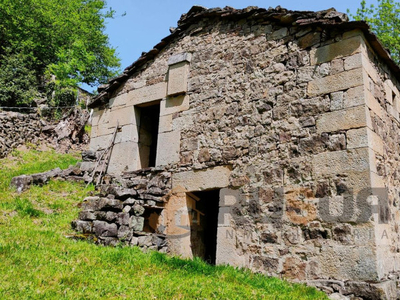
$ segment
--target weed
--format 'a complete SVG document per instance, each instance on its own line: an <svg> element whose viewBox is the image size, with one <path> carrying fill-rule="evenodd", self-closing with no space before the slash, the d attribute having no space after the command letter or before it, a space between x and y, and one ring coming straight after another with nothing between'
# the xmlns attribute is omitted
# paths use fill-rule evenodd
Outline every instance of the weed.
<svg viewBox="0 0 400 300"><path fill-rule="evenodd" d="M86 124L84 128L86 134L87 133L90 137L91 133L92 127L93 126Z"/></svg>

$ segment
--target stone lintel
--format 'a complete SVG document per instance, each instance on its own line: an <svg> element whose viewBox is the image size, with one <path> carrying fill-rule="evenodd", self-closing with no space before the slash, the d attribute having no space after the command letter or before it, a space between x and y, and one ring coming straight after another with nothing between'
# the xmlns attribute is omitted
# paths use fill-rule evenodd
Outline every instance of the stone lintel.
<svg viewBox="0 0 400 300"><path fill-rule="evenodd" d="M159 100L160 100L166 97L167 83L165 82L161 82L156 84L148 86L143 87L138 89L132 90L125 96L127 97L126 104L127 106L131 106L143 104L154 101ZM114 102L117 101L116 99Z"/></svg>
<svg viewBox="0 0 400 300"><path fill-rule="evenodd" d="M172 174L172 184L173 188L178 187L178 186L182 187L187 191L200 191L204 190L213 189L224 188L229 186L229 179L231 171L231 167L227 166L219 166L215 167L202 170L187 171L183 172Z"/></svg>
<svg viewBox="0 0 400 300"><path fill-rule="evenodd" d="M179 63L184 62L188 62L190 63L192 58L192 54L187 52L183 52L185 53L181 53L173 55L168 59L168 65L170 66Z"/></svg>

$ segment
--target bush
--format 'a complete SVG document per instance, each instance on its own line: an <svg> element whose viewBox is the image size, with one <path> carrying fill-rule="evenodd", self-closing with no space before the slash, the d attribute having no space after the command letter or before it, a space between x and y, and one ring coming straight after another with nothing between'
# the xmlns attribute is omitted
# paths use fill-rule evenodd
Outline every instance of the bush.
<svg viewBox="0 0 400 300"><path fill-rule="evenodd" d="M67 106L73 106L75 105L77 93L75 89L71 88L63 88L55 91L55 95L53 101L54 106L58 106L62 107Z"/></svg>

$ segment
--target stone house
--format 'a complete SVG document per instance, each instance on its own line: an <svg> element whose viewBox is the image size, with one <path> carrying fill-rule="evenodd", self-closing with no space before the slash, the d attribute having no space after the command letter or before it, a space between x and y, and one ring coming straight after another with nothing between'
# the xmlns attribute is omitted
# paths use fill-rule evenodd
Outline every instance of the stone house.
<svg viewBox="0 0 400 300"><path fill-rule="evenodd" d="M229 7L212 9L195 6L179 20L178 27L151 50L143 55L120 75L101 88L89 107L94 108L91 144L82 167L90 172L105 150L109 150L104 178L99 186L100 196L86 198L80 217L74 224L77 230L95 234L102 243L109 244L119 241L169 252L186 257L200 256L212 263L247 267L253 270L322 286L329 292L352 293L369 299L394 298L400 266L399 219L400 141L399 137L400 117L399 69L365 22L349 22L347 16L332 9L318 12L290 11L282 8L264 9L254 7L238 10Z"/></svg>

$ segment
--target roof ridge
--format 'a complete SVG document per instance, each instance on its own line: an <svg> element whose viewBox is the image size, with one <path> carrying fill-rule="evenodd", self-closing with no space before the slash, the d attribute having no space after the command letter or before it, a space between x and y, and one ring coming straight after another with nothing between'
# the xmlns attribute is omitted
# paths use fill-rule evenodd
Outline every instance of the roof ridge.
<svg viewBox="0 0 400 300"><path fill-rule="evenodd" d="M279 6L275 8L260 8L256 6L251 6L241 9L237 9L227 6L223 8L218 7L209 9L195 4L187 13L182 14L177 24L178 28L171 28L171 34L164 38L148 52L143 52L141 56L133 63L124 69L122 74L109 80L107 84L98 87L98 94L89 105L89 107L95 107L98 102L104 103L119 86L147 62L152 59L174 39L184 34L185 30L194 24L197 24L199 19L208 18L233 19L242 19L246 17L263 20L271 20L284 26L294 25L301 26L311 25L326 26L336 26L350 30L357 29L362 30L367 38L371 43L376 51L389 66L396 75L400 77L400 67L391 59L390 55L371 31L369 25L363 21L354 21L350 22L347 14L339 12L334 8L318 11L294 11L283 8Z"/></svg>

